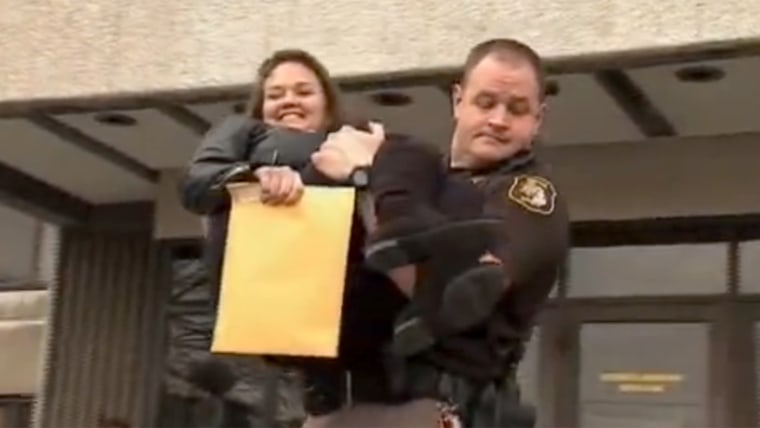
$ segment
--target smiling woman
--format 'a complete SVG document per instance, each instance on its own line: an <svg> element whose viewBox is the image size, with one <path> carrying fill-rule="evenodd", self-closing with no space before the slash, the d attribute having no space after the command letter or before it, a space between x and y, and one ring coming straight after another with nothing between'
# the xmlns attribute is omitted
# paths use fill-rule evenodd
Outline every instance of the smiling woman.
<svg viewBox="0 0 760 428"><path fill-rule="evenodd" d="M324 67L309 53L299 50L277 51L259 67L248 105L243 113L232 116L208 132L189 165L181 189L182 199L186 209L205 216L203 223L205 239L205 261L214 301L218 299L226 238L230 202L223 185L234 179L256 180L261 188L261 202L270 205L288 205L298 201L305 185L344 185L355 165L367 165L370 161L356 153L367 154L370 146L376 147L382 139L381 133L364 133L364 139L348 138L344 129L342 144L354 143L359 149L346 149L334 158L311 156L321 148L329 132L336 131L344 122L337 90ZM340 392L334 385L341 385L342 372L337 363L324 367L311 362L278 359L277 367L263 368L257 377L273 379L264 386L261 407L266 414L258 415L269 427L289 418L272 402L285 401L288 408L304 408L311 415L323 412L324 402L339 400ZM357 263L361 249L355 245L348 255L349 263ZM304 395L300 387L302 383L315 386ZM377 307L374 296L370 296L371 307ZM341 346L341 356L346 355L345 346ZM331 134L331 142L335 144L336 134ZM393 298L399 298L391 288ZM363 276L358 282L367 283Z"/></svg>
<svg viewBox="0 0 760 428"><path fill-rule="evenodd" d="M253 88L246 113L252 118L261 120L269 124L289 127L306 131L335 130L341 122L342 113L337 88L331 80L328 72L322 64L310 54L301 50L282 50L275 53L261 64L258 70L256 83Z"/></svg>

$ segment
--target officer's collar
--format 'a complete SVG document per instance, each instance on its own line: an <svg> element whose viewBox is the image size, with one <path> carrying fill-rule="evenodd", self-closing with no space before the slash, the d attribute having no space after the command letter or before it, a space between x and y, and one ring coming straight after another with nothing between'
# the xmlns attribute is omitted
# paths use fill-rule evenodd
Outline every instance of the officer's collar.
<svg viewBox="0 0 760 428"><path fill-rule="evenodd" d="M445 158L446 165L451 173L465 173L472 176L479 176L488 175L494 173L507 173L525 166L535 161L535 156L533 151L528 149L519 152L510 158L485 167L475 169L459 167L452 167L450 155Z"/></svg>

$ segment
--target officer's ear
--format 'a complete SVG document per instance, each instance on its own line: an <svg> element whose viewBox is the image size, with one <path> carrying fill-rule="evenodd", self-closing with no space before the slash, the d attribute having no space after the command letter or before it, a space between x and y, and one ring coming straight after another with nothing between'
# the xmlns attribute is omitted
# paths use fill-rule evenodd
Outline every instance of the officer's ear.
<svg viewBox="0 0 760 428"><path fill-rule="evenodd" d="M452 107L454 108L461 102L462 96L462 87L461 83L456 82L458 83L453 83L451 86L451 95Z"/></svg>
<svg viewBox="0 0 760 428"><path fill-rule="evenodd" d="M452 111L455 118L459 117L458 116L458 108L461 103L462 99L462 87L461 83L454 83L451 87L451 93Z"/></svg>
<svg viewBox="0 0 760 428"><path fill-rule="evenodd" d="M537 127L541 127L544 121L548 108L548 104L544 101L542 101L538 108L536 120L537 124Z"/></svg>
<svg viewBox="0 0 760 428"><path fill-rule="evenodd" d="M545 116L548 108L548 106L546 102L542 101L539 105L536 114L536 119L537 127L540 127L543 122Z"/></svg>
<svg viewBox="0 0 760 428"><path fill-rule="evenodd" d="M548 107L546 103L542 101L539 105L537 110L536 110L534 118L535 118L534 124L533 131L534 140L540 140L542 132L542 126Z"/></svg>

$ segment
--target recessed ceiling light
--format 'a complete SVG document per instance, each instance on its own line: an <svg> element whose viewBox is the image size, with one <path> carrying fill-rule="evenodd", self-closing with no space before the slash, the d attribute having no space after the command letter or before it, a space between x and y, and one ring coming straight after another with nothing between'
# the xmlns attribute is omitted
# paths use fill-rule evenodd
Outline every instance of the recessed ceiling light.
<svg viewBox="0 0 760 428"><path fill-rule="evenodd" d="M553 97L558 95L560 91L560 88L558 82L554 80L548 80L546 81L545 90L545 96L549 97Z"/></svg>
<svg viewBox="0 0 760 428"><path fill-rule="evenodd" d="M373 102L378 105L386 107L398 107L408 105L412 103L413 101L412 97L401 92L391 91L384 91L380 92L377 92L371 95L370 97Z"/></svg>
<svg viewBox="0 0 760 428"><path fill-rule="evenodd" d="M246 102L237 102L239 103L235 103L232 107L233 112L237 114L241 114L245 112L247 104Z"/></svg>
<svg viewBox="0 0 760 428"><path fill-rule="evenodd" d="M117 126L126 127L133 126L137 124L137 120L130 116L122 113L106 112L104 113L97 113L94 117L95 121L106 125L113 126Z"/></svg>
<svg viewBox="0 0 760 428"><path fill-rule="evenodd" d="M721 69L713 66L699 65L692 66L688 66L678 69L674 74L679 81L693 83L706 83L720 80L725 76L725 72Z"/></svg>

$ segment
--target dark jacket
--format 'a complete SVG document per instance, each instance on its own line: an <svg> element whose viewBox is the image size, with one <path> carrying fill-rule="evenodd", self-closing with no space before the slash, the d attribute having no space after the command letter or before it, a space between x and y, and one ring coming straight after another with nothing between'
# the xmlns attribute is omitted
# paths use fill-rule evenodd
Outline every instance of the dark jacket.
<svg viewBox="0 0 760 428"><path fill-rule="evenodd" d="M491 250L497 258L502 261L509 289L499 304L500 309L488 324L442 341L433 354L433 359L453 372L476 378L487 378L502 376L505 370L504 364L513 365L521 358L522 344L529 338L537 315L547 300L558 279L560 271L569 250L569 217L564 197L552 180L549 168L528 151L486 170L478 171L452 171L450 177L473 182L481 189L484 199L483 215L502 219L504 226L499 244ZM457 198L443 195L440 208L450 214L465 217L472 216L471 207L463 206Z"/></svg>
<svg viewBox="0 0 760 428"><path fill-rule="evenodd" d="M323 138L315 140L312 136L284 135L260 122L241 116L231 116L208 132L201 143L187 168L180 186L180 195L183 206L191 212L208 216L208 232L205 242L205 257L216 300L218 295L230 202L229 197L219 182L230 169L242 163L257 165L267 164L267 160L272 159L278 165L288 165L300 171L304 184L334 186L342 184L332 182L314 168L308 161L309 155L319 147L313 141L322 142ZM392 283L383 276L371 273L362 267L362 249L365 235L361 221L355 215L349 248L346 291L344 297L340 351L341 358L347 366L374 362L380 358L382 345L391 336L393 318L405 300ZM272 156L272 147L280 147L277 156ZM273 139L278 139L277 144L271 144Z"/></svg>

